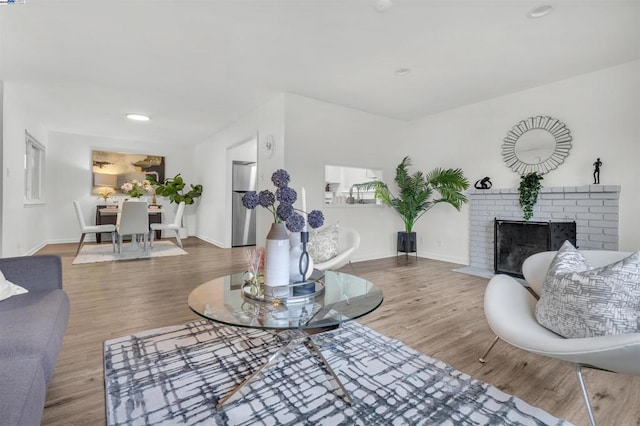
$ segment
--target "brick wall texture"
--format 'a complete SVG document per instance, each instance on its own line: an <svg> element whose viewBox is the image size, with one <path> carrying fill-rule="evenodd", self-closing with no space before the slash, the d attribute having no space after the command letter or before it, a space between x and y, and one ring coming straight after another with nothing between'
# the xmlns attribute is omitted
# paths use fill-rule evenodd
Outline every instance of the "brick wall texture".
<svg viewBox="0 0 640 426"><path fill-rule="evenodd" d="M531 221L575 221L577 230L577 246L582 249L595 249L618 250L619 200L620 186L590 185L588 186L578 186L542 188L537 202L533 209L534 215ZM469 191L470 209L470 267L493 271L494 267L494 218L505 220L522 220L522 211L519 205L517 188L482 190L473 189Z"/></svg>

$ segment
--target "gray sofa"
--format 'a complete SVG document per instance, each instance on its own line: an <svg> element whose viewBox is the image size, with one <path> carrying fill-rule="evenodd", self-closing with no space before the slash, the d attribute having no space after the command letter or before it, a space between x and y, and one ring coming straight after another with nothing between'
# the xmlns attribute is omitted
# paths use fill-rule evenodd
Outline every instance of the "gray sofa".
<svg viewBox="0 0 640 426"><path fill-rule="evenodd" d="M62 288L62 270L60 258L56 256L30 256L0 259L0 268L6 279L29 290L28 293L13 296L0 302L0 422L3 426L24 425L39 425L42 417L48 383L52 376L58 354L60 350L69 315L69 300Z"/></svg>

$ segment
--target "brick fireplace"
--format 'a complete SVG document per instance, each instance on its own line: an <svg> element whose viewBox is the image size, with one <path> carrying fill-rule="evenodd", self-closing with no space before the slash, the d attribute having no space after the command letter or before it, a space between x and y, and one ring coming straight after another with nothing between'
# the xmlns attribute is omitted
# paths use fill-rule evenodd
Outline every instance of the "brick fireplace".
<svg viewBox="0 0 640 426"><path fill-rule="evenodd" d="M587 185L589 186L542 187L537 203L534 207L534 217L530 220L539 222L558 221L576 221L576 245L582 249L597 249L618 250L619 200L620 186L602 185ZM470 209L470 262L469 269L484 273L494 273L494 219L513 220L522 220L522 212L518 202L518 193L516 188L481 190L473 189L469 191Z"/></svg>

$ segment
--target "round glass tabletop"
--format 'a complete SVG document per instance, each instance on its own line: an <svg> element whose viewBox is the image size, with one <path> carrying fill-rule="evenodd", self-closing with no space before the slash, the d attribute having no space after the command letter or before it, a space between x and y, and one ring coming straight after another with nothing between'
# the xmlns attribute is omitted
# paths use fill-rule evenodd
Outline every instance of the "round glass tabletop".
<svg viewBox="0 0 640 426"><path fill-rule="evenodd" d="M203 283L192 291L188 299L189 306L196 314L213 321L234 326L264 329L310 329L336 326L367 314L379 307L383 300L383 292L370 282L362 278L349 274L331 271L327 271L323 276L315 281L316 292L310 295L272 300L260 300L250 295L241 273L226 276Z"/></svg>

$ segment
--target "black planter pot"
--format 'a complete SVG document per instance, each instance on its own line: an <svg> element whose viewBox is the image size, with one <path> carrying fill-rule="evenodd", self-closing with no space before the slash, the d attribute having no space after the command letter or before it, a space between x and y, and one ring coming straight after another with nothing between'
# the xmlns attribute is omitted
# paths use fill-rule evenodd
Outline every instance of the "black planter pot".
<svg viewBox="0 0 640 426"><path fill-rule="evenodd" d="M411 253L416 253L417 257L417 236L416 232L412 232L408 233L399 231L397 234L397 252L401 252L406 254Z"/></svg>

